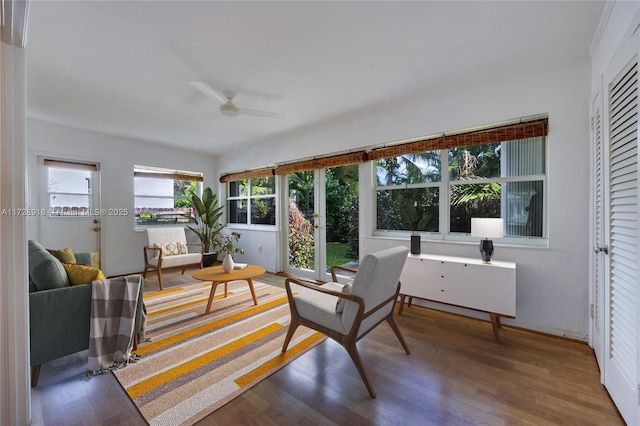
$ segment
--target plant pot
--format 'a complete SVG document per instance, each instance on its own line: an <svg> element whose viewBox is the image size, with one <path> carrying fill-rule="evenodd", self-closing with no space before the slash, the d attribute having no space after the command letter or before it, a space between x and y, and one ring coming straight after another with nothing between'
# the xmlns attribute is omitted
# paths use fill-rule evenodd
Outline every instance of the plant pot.
<svg viewBox="0 0 640 426"><path fill-rule="evenodd" d="M213 266L216 261L218 257L218 252L210 252L208 253L204 253L203 256L203 267L208 267Z"/></svg>
<svg viewBox="0 0 640 426"><path fill-rule="evenodd" d="M224 258L222 264L222 269L227 273L234 269L234 263L233 259L229 253L227 253Z"/></svg>

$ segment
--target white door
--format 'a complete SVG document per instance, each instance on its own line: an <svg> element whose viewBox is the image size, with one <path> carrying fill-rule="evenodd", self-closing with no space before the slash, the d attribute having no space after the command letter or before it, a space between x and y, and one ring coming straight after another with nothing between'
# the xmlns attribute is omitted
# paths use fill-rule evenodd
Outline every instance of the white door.
<svg viewBox="0 0 640 426"><path fill-rule="evenodd" d="M82 161L38 157L38 195L39 211L46 213L39 216L38 241L46 248L60 249L69 247L75 252L100 252L100 232L101 220L106 216L100 206L100 183L99 164Z"/></svg>
<svg viewBox="0 0 640 426"><path fill-rule="evenodd" d="M592 278L590 311L591 323L590 341L596 355L601 374L601 382L604 382L605 351L605 329L604 320L605 316L604 289L608 282L608 258L608 248L607 243L609 239L605 232L609 231L605 224L609 221L605 217L609 210L604 208L608 195L608 187L603 183L607 174L608 156L605 157L605 151L603 143L602 100L599 92L592 102L591 117L592 140L594 145L594 159L593 206L594 210L593 239L594 248Z"/></svg>
<svg viewBox="0 0 640 426"><path fill-rule="evenodd" d="M285 243L287 260L285 269L287 273L314 278L321 278L321 273L324 256L322 240L324 233L320 231L324 228L324 206L322 202L321 185L324 170L307 170L288 174L286 179L288 200L287 242Z"/></svg>
<svg viewBox="0 0 640 426"><path fill-rule="evenodd" d="M329 268L334 264L356 269L359 263L358 245L359 233L358 168L357 164L351 164L322 169L295 172L287 175L288 212L286 250L286 272L296 275L301 275L326 281L331 279ZM344 272L338 271L338 274L348 276Z"/></svg>
<svg viewBox="0 0 640 426"><path fill-rule="evenodd" d="M638 62L637 47L627 38L616 53L604 77L605 109L604 132L608 171L604 181L608 195L605 216L608 220L603 233L609 237L608 273L605 279L606 290L605 295L605 348L604 383L622 416L628 424L638 424L640 420L638 387L639 383L638 368L639 324L640 298L638 272L639 253L638 246L638 153L637 145L638 125Z"/></svg>

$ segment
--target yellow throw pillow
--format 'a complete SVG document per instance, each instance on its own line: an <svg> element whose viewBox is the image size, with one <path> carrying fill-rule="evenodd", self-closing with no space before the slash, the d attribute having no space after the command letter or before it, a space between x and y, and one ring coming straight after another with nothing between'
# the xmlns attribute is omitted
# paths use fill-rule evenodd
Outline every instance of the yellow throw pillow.
<svg viewBox="0 0 640 426"><path fill-rule="evenodd" d="M75 264L76 260L75 256L71 248L67 248L63 249L58 249L60 250L52 249L48 249L46 250L63 263L68 263Z"/></svg>
<svg viewBox="0 0 640 426"><path fill-rule="evenodd" d="M83 265L63 263L65 269L69 278L71 285L76 285L89 283L94 280L101 280L105 279L103 272L99 269Z"/></svg>

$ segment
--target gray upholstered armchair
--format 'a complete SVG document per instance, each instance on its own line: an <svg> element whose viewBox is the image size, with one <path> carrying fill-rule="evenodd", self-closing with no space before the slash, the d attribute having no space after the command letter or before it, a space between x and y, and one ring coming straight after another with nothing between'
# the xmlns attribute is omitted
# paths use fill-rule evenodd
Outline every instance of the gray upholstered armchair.
<svg viewBox="0 0 640 426"><path fill-rule="evenodd" d="M407 354L411 352L393 318L394 307L400 288L399 278L409 251L406 247L396 247L365 256L351 285L345 285L334 282L318 286L296 279L290 278L285 281L291 312L291 320L282 351L285 352L298 326L303 325L323 333L338 342L346 349L353 361L372 398L377 397L357 350L356 342L385 320L390 325ZM299 292L294 297L294 291Z"/></svg>
<svg viewBox="0 0 640 426"><path fill-rule="evenodd" d="M29 305L30 327L30 361L32 368L31 383L33 387L37 386L41 364L57 358L85 350L89 348L92 295L92 286L88 284L72 285L63 264L38 243L30 240L28 244L29 256ZM135 319L134 332L137 336L142 327L143 305L143 289L141 285ZM83 259L82 255L76 258Z"/></svg>

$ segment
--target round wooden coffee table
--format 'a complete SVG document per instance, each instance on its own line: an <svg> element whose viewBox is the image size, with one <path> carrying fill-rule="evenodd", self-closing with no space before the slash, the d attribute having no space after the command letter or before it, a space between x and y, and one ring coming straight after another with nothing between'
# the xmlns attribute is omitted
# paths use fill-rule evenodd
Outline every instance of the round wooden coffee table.
<svg viewBox="0 0 640 426"><path fill-rule="evenodd" d="M209 313L211 308L217 285L225 283L224 296L227 297L227 284L229 281L244 280L248 283L255 306L258 304L253 285L252 279L262 275L266 272L264 267L257 265L248 265L242 269L235 269L226 273L220 265L201 269L192 274L193 278L204 281L212 281L211 289L205 313Z"/></svg>

